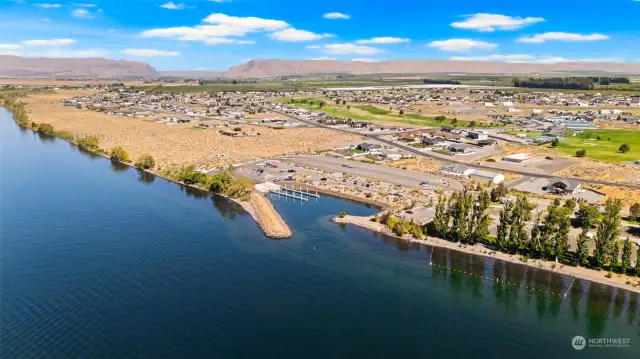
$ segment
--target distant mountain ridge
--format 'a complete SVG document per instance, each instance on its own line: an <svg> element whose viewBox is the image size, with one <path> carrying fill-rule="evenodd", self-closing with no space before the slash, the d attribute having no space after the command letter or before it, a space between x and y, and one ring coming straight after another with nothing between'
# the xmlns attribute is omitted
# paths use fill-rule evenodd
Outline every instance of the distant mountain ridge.
<svg viewBox="0 0 640 359"><path fill-rule="evenodd" d="M278 76L340 73L351 74L393 74L404 73L427 74L431 73L438 74L506 74L523 75L539 73L544 74L576 74L580 73L625 74L640 74L640 64L634 63L604 63L582 62L568 62L553 64L509 63L482 61L442 60L396 60L377 62L342 61L328 60L253 60L243 64L232 67L222 75L226 77L253 78L280 77Z"/></svg>
<svg viewBox="0 0 640 359"><path fill-rule="evenodd" d="M114 60L99 58L29 58L7 55L0 55L0 77L15 77L19 78L30 77L42 78L45 77L69 77L114 78L153 77L159 77L160 75L155 68L148 64L142 62L119 60Z"/></svg>

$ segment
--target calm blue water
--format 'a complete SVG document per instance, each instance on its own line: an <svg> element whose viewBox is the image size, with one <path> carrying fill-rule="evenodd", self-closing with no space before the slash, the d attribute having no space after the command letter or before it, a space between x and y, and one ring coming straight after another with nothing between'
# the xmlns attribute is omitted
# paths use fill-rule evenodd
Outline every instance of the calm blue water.
<svg viewBox="0 0 640 359"><path fill-rule="evenodd" d="M368 214L375 210L361 205L327 197L302 205L274 199L274 204L292 228L295 237L280 242L267 239L248 215L224 200L170 183L82 152L64 141L43 137L19 129L4 110L0 110L1 181L0 186L0 358L572 358L640 358L640 328L638 295L579 280L565 299L546 292L565 292L571 280L533 269L439 249L433 251L433 263L537 288L534 292L456 272L450 272L429 266L430 248L406 244L353 227L343 227L329 221L335 213ZM631 348L573 350L570 339L575 336L631 338Z"/></svg>

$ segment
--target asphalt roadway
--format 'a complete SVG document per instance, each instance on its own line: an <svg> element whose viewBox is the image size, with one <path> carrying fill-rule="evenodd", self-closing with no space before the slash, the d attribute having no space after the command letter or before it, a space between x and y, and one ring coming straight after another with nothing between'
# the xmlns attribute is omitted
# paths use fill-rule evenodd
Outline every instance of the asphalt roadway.
<svg viewBox="0 0 640 359"><path fill-rule="evenodd" d="M432 188L442 188L446 190L462 190L463 188L459 182L451 179L438 177L433 175L386 166L366 163L335 158L319 155L289 157L288 160L299 164L323 168L328 170L366 177L376 179L384 182L401 185L412 188L422 188L419 183L427 182L434 186Z"/></svg>
<svg viewBox="0 0 640 359"><path fill-rule="evenodd" d="M443 159L428 152L423 152L409 146L398 144L392 141L381 139L379 135L365 134L364 136L394 147L399 148L418 156L427 157L442 161ZM614 186L635 189L640 189L640 185L627 183L593 180L571 177L562 177L564 178L577 180L584 183ZM315 122L298 118L288 114L280 113L284 115L299 121L304 122L313 126L324 128L353 135L359 135L346 129L334 128L330 126L319 124ZM460 164L468 167L490 171L505 171L504 169L483 165L473 164L469 164L462 161L452 158L445 161L447 162ZM508 172L526 176L551 179L550 178L559 177L552 174L544 174L519 170L513 170L509 169Z"/></svg>

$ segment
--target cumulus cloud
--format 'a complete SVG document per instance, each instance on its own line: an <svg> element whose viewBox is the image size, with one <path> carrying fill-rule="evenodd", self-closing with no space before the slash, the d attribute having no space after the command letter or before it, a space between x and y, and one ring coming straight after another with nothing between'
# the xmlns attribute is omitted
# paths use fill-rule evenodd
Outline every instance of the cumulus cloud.
<svg viewBox="0 0 640 359"><path fill-rule="evenodd" d="M328 19L349 19L350 17L349 15L337 12L331 12L329 13L325 13L323 16L323 18Z"/></svg>
<svg viewBox="0 0 640 359"><path fill-rule="evenodd" d="M335 36L335 35L325 33L321 34L314 33L306 30L300 30L292 28L289 28L274 32L269 35L272 39L283 41L292 42L298 42L318 40Z"/></svg>
<svg viewBox="0 0 640 359"><path fill-rule="evenodd" d="M451 23L451 26L456 28L487 32L493 32L497 30L515 30L520 29L526 26L545 21L545 18L535 17L515 17L498 14L479 13L465 16L465 20Z"/></svg>
<svg viewBox="0 0 640 359"><path fill-rule="evenodd" d="M537 34L529 37L525 36L521 37L516 40L517 42L530 43L543 43L546 41L567 41L574 42L593 41L597 41L610 39L610 36L596 33L592 34L585 35L581 34L560 32L546 32L548 33Z"/></svg>
<svg viewBox="0 0 640 359"><path fill-rule="evenodd" d="M236 40L228 37L241 37L251 33L277 31L291 27L288 23L280 20L266 19L254 17L236 17L218 13L214 13L204 19L202 25L150 29L142 32L140 36L152 38L170 38L182 41L199 41L210 44L242 44L253 43L253 41L247 40Z"/></svg>
<svg viewBox="0 0 640 359"><path fill-rule="evenodd" d="M393 44L410 42L411 40L407 38L389 37L373 37L375 38L361 40L357 40L356 43L359 44Z"/></svg>
<svg viewBox="0 0 640 359"><path fill-rule="evenodd" d="M451 39L447 40L433 41L426 46L430 47L437 48L443 51L454 52L463 52L468 51L473 49L486 50L493 50L499 46L496 44L482 41L467 39Z"/></svg>
<svg viewBox="0 0 640 359"><path fill-rule="evenodd" d="M22 44L29 46L54 46L71 45L76 43L76 39L49 39L47 40L26 40L22 41Z"/></svg>
<svg viewBox="0 0 640 359"><path fill-rule="evenodd" d="M165 51L153 49L135 49L129 48L131 49L126 49L122 50L122 53L133 56L140 57L168 57L179 56L182 54L177 51Z"/></svg>
<svg viewBox="0 0 640 359"><path fill-rule="evenodd" d="M81 8L79 8L72 11L72 16L78 18L92 18L94 17L90 12L85 9Z"/></svg>
<svg viewBox="0 0 640 359"><path fill-rule="evenodd" d="M0 44L0 51L7 50L16 50L21 48L21 46L20 45L12 44Z"/></svg>
<svg viewBox="0 0 640 359"><path fill-rule="evenodd" d="M72 5L76 7L93 8L98 6L96 4L88 3L73 3Z"/></svg>
<svg viewBox="0 0 640 359"><path fill-rule="evenodd" d="M379 49L374 47L367 46L357 45L350 43L344 43L340 44L326 44L323 48L326 53L333 54L357 54L366 55L377 54L383 51Z"/></svg>
<svg viewBox="0 0 640 359"><path fill-rule="evenodd" d="M43 8L59 8L62 6L59 4L53 4L44 3L40 4L36 4L36 6Z"/></svg>
<svg viewBox="0 0 640 359"><path fill-rule="evenodd" d="M304 47L307 49L319 49L322 47L319 45L308 45Z"/></svg>
<svg viewBox="0 0 640 359"><path fill-rule="evenodd" d="M170 1L159 6L162 8L172 10L180 10L185 9L185 5L181 3L177 3L177 4L171 1Z"/></svg>

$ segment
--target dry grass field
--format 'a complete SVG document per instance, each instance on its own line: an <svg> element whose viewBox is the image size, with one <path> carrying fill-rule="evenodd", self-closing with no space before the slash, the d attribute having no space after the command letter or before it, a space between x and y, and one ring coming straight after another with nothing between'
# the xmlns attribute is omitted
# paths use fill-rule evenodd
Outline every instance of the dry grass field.
<svg viewBox="0 0 640 359"><path fill-rule="evenodd" d="M235 138L224 136L214 129L195 129L193 124L164 125L136 118L113 116L88 110L81 110L60 104L60 100L87 93L69 90L50 94L35 94L22 99L27 103L30 119L39 123L43 122L51 124L58 130L63 130L82 135L97 135L100 139L100 148L107 149L117 146L123 146L134 159L145 153L151 154L156 160L158 166L163 168L193 164L200 168L210 168L220 165L235 163L257 157L269 157L292 153L310 153L340 146L346 142L358 140L358 137L334 132L323 129L310 128L274 130L261 127L243 126L243 130L259 132L261 136Z"/></svg>

